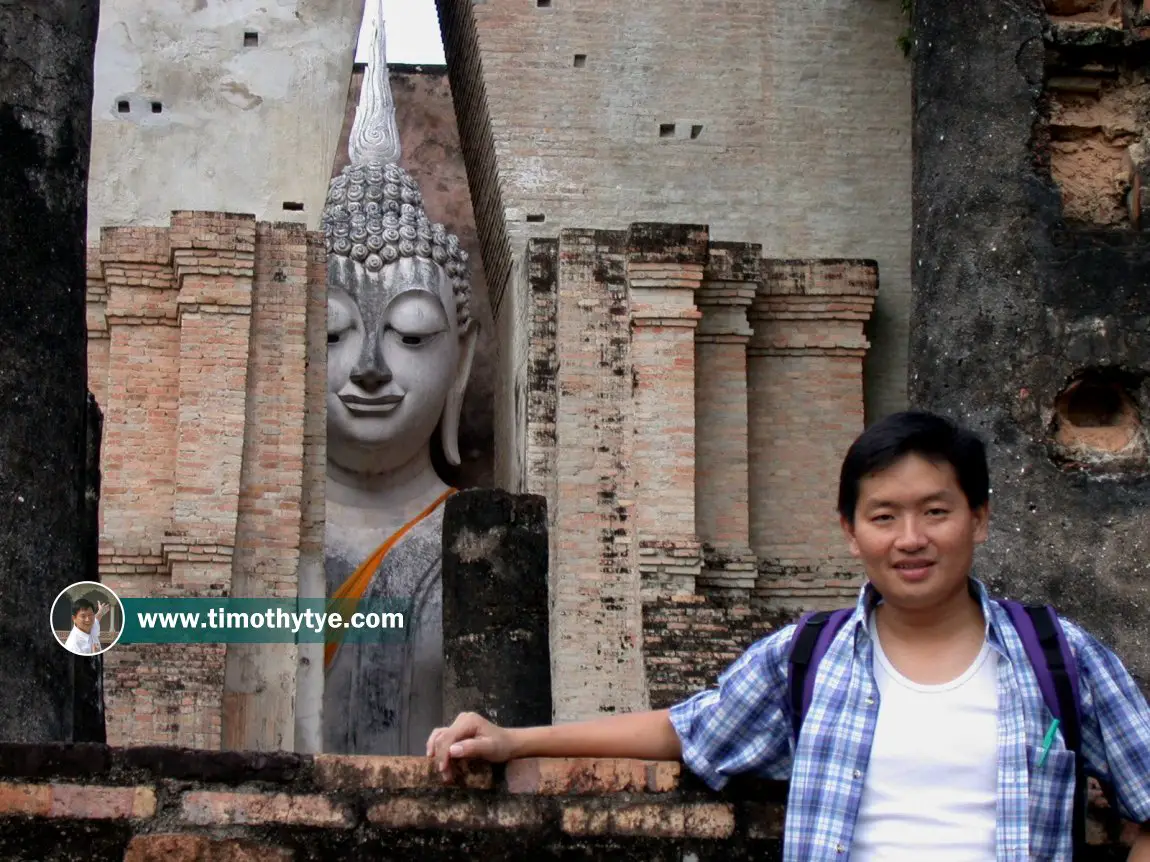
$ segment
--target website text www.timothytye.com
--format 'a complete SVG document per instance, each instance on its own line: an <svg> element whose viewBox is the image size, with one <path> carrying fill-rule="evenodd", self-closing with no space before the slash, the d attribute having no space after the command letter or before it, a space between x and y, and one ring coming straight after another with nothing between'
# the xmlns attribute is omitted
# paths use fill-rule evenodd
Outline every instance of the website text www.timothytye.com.
<svg viewBox="0 0 1150 862"><path fill-rule="evenodd" d="M136 621L142 630L270 630L296 634L305 631L321 634L324 630L341 629L395 630L405 628L404 614L400 612L356 612L347 617L338 612L307 610L300 612L287 611L281 608L268 608L262 611L244 612L213 608L205 612L136 612Z"/></svg>

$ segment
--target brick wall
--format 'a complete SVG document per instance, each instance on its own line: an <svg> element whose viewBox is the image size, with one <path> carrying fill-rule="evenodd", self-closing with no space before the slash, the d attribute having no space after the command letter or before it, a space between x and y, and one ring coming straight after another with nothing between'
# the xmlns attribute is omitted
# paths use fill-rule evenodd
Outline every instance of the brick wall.
<svg viewBox="0 0 1150 862"><path fill-rule="evenodd" d="M714 241L758 242L768 257L867 257L877 259L884 273L884 290L872 324L876 348L868 360L868 409L878 416L905 405L910 282L911 123L910 66L895 42L908 25L899 4L828 0L799 4L687 4L662 0L643 3L438 0L480 229L491 231L483 253L489 265L509 272L507 236L517 257L529 237L556 236L565 228L624 229L634 221L706 223Z"/></svg>
<svg viewBox="0 0 1150 862"><path fill-rule="evenodd" d="M306 859L381 858L530 860L575 857L591 860L756 860L778 858L787 791L784 784L738 780L720 795L710 791L675 762L569 759L527 759L496 767L474 764L451 786L445 786L424 758L190 752L171 749L119 749L93 745L47 746L0 744L0 857L55 862L83 858L129 862L300 862ZM1083 862L1122 858L1138 827L1118 821L1094 793L1088 835L1091 847Z"/></svg>
<svg viewBox="0 0 1150 862"><path fill-rule="evenodd" d="M839 463L862 424L863 325L870 315L877 283L876 266L868 261L763 261L755 244L711 243L706 226L637 224L624 231L563 230L557 240L535 239L528 244L530 303L528 386L523 454L529 490L547 497L551 544L552 678L556 720L570 720L675 699L708 683L745 647L799 607L849 604L860 582L834 515Z"/></svg>
<svg viewBox="0 0 1150 862"><path fill-rule="evenodd" d="M296 225L257 224L250 215L174 212L171 228L107 228L89 266L89 327L97 336L89 384L105 414L102 465L100 576L122 596L297 595L302 534L322 555L322 490L304 488L306 459L310 483L322 484L323 356L307 363L306 329L325 325L323 242ZM105 657L108 740L118 743L172 743L204 749L225 745L261 748L291 747L295 652L272 644L229 650L222 645L119 646Z"/></svg>

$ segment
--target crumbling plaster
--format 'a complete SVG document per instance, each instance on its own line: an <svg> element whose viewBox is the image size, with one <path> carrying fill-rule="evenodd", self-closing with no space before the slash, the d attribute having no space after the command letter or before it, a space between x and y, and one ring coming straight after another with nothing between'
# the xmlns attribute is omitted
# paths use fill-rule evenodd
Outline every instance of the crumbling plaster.
<svg viewBox="0 0 1150 862"><path fill-rule="evenodd" d="M301 222L316 229L340 132L364 0L102 0L96 58L88 232L91 241L104 225L167 225L172 209L251 213L261 220ZM303 205L303 209L284 209L285 202ZM254 33L259 44L251 45L245 34Z"/></svg>

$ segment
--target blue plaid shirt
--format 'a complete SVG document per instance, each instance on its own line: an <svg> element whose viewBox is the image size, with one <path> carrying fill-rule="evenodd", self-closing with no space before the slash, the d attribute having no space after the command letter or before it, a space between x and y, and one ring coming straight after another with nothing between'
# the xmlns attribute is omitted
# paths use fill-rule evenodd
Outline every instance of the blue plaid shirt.
<svg viewBox="0 0 1150 862"><path fill-rule="evenodd" d="M784 834L784 862L842 861L849 856L879 708L879 694L872 671L873 647L866 620L878 597L869 583L861 592L855 611L837 635L818 667L813 698L796 750L793 744L786 672L793 624L757 642L720 677L717 689L703 692L671 708L671 719L680 739L684 764L714 789L720 789L731 776L742 773L791 782ZM1042 767L1037 766L1044 736L1052 721L1022 643L1003 608L989 598L983 584L972 579L986 622L986 638L999 655L998 676L996 862L1071 859L1074 758L1059 734ZM1088 772L1113 786L1122 815L1138 823L1150 822L1150 708L1141 692L1115 655L1079 627L1063 619L1067 640L1077 659L1081 682L1083 746Z"/></svg>

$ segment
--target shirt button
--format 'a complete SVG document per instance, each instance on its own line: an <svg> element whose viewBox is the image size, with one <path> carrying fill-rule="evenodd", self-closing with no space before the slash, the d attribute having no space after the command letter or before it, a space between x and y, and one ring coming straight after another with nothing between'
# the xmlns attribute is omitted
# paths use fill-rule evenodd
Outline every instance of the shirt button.
<svg viewBox="0 0 1150 862"><path fill-rule="evenodd" d="M876 700L872 697L867 697L865 701L866 705L871 706L873 706Z"/></svg>
<svg viewBox="0 0 1150 862"><path fill-rule="evenodd" d="M846 852L846 847L842 844L838 844L836 848L837 852L837 853L842 854Z"/></svg>
<svg viewBox="0 0 1150 862"><path fill-rule="evenodd" d="M854 779L861 779L863 774L861 771L856 769L853 774Z"/></svg>

